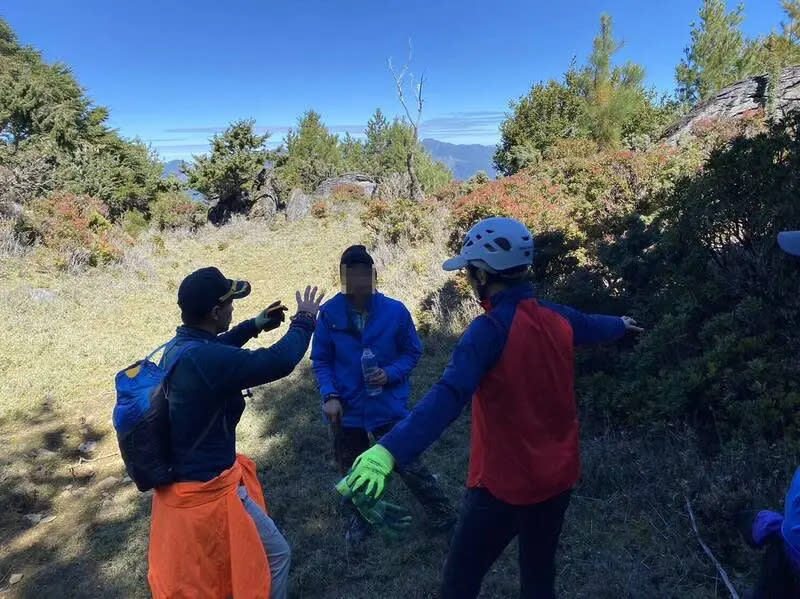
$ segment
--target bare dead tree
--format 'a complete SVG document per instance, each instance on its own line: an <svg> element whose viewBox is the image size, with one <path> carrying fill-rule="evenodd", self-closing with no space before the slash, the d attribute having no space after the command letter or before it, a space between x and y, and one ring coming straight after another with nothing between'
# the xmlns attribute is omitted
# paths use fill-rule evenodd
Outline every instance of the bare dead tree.
<svg viewBox="0 0 800 599"><path fill-rule="evenodd" d="M412 130L413 139L407 150L406 161L410 182L410 194L412 201L420 201L425 197L416 171L416 155L419 143L419 127L423 110L424 101L423 96L423 88L425 80L424 73L420 78L418 82L414 84L414 75L409 71L412 58L412 49L411 40L409 39L408 59L398 74L393 67L391 56L388 60L388 67L395 81L398 98L404 109ZM407 76L413 86L416 109L416 117L413 116L406 100L405 89Z"/></svg>

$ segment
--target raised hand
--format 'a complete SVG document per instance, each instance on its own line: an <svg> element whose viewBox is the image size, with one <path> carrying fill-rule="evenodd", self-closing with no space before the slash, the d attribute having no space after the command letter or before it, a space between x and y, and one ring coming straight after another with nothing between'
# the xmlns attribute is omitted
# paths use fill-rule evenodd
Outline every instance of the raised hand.
<svg viewBox="0 0 800 599"><path fill-rule="evenodd" d="M298 307L298 313L307 313L316 316L326 292L321 292L317 298L318 287L307 286L303 294L298 290L296 293L296 299Z"/></svg>

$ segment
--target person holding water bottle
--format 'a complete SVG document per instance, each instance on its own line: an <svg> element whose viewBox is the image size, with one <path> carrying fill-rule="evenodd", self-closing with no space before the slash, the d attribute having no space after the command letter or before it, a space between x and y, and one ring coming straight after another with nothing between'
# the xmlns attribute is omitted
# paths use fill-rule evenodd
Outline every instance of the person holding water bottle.
<svg viewBox="0 0 800 599"><path fill-rule="evenodd" d="M422 353L422 347L409 311L403 304L376 291L376 273L373 259L362 244L347 248L341 257L340 272L342 291L322 306L312 346L311 359L321 395L324 415L332 427L336 460L342 476L349 471L355 458L408 414L407 405L410 393L409 378ZM415 461L398 472L405 484L426 510L432 530L449 531L456 521L456 511L436 480L420 461ZM351 505L347 502L348 522L346 539L356 544L369 534L369 525Z"/></svg>

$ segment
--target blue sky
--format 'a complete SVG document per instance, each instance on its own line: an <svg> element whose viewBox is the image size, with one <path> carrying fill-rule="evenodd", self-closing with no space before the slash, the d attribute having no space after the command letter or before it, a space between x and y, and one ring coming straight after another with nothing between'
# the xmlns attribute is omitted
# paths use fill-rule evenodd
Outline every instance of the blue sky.
<svg viewBox="0 0 800 599"><path fill-rule="evenodd" d="M700 0L496 0L492 2L437 0L284 0L280 3L267 0L4 0L0 10L23 42L41 49L46 60L68 63L95 102L111 108L111 124L124 135L150 142L164 159L184 158L206 150L208 137L237 118L254 118L260 128L271 131L273 144L280 141L302 112L313 107L334 132L359 134L376 106L391 116L401 113L386 62L391 56L398 65L405 61L409 37L414 47L413 74L424 72L427 80L422 135L454 143L497 143L497 129L510 100L525 94L534 82L559 77L574 56L581 63L589 53L602 11L613 15L616 36L625 41L619 60L633 59L646 67L648 84L665 91L674 89L674 69L689 39L690 22L696 19ZM783 16L779 0L745 0L744 32L751 37L776 29Z"/></svg>

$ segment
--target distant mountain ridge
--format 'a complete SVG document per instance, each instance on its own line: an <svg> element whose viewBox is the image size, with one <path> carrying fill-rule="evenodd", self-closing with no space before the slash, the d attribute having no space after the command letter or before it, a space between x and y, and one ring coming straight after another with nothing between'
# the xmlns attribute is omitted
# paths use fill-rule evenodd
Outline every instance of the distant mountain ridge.
<svg viewBox="0 0 800 599"><path fill-rule="evenodd" d="M167 178L172 175L173 175L180 181L185 183L188 179L186 175L183 173L182 168L186 161L182 160L172 160L165 163L162 173L162 178ZM205 197L200 193L195 190L191 189L187 191L192 200L201 201L205 200Z"/></svg>
<svg viewBox="0 0 800 599"><path fill-rule="evenodd" d="M497 175L493 162L493 157L495 150L495 146L475 144L453 144L430 138L422 139L422 144L435 160L441 162L450 169L456 179L461 180L468 179L479 171L483 171L493 178ZM185 160L172 160L165 163L162 176L165 178L174 174L180 181L185 182L186 178L181 169Z"/></svg>
<svg viewBox="0 0 800 599"><path fill-rule="evenodd" d="M187 179L186 175L182 172L182 167L186 162L183 160L172 160L164 163L164 168L162 174L162 178L167 178L171 175L175 175L180 181L185 182Z"/></svg>
<svg viewBox="0 0 800 599"><path fill-rule="evenodd" d="M422 140L422 144L435 160L441 162L450 169L456 179L461 180L468 179L479 171L483 171L493 178L497 175L493 162L493 157L495 150L495 146L491 146L476 144L453 144L429 138Z"/></svg>

